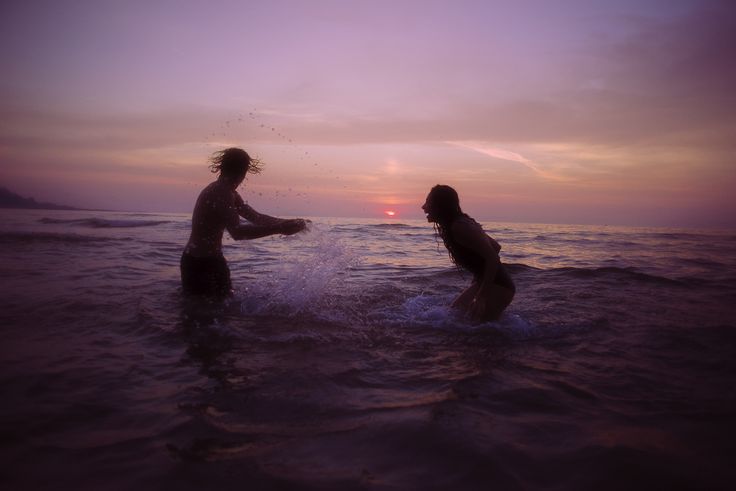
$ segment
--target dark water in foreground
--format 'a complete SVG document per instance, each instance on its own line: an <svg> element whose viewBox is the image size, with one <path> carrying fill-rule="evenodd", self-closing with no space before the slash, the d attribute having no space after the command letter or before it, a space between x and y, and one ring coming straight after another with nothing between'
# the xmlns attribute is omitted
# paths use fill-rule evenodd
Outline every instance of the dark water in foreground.
<svg viewBox="0 0 736 491"><path fill-rule="evenodd" d="M0 210L0 271L2 275L0 373L0 486L4 489L324 489L328 490L471 489L734 489L736 467L736 232L514 224L485 224L503 246L503 257L517 283L518 295L504 318L497 322L474 326L445 307L470 279L453 269L427 223L410 221L318 220L310 233L225 246L238 292L232 301L219 305L185 299L178 293L178 259L188 233L188 216Z"/></svg>

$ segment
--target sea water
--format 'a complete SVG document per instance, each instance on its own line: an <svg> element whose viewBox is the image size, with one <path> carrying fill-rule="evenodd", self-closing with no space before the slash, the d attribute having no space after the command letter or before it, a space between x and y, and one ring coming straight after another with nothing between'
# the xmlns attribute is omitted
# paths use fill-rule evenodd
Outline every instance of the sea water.
<svg viewBox="0 0 736 491"><path fill-rule="evenodd" d="M482 223L503 247L501 255L517 285L517 296L500 321L477 324L447 306L472 278L453 266L429 223L398 218L382 220L314 218L308 233L238 242L226 238L224 246L236 290L233 298L221 303L181 295L178 262L189 232L190 216L82 211L0 210L0 327L2 334L0 353L0 485L4 489L392 489L732 489L736 471L736 231L722 231L495 223Z"/></svg>

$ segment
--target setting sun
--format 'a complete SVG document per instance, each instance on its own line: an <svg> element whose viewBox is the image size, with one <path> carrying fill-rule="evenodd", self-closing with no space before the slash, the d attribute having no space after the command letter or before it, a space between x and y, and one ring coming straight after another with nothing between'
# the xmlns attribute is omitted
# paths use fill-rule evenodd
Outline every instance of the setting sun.
<svg viewBox="0 0 736 491"><path fill-rule="evenodd" d="M392 217L396 215L396 212L391 210L387 210L383 212L387 215L387 216Z"/></svg>

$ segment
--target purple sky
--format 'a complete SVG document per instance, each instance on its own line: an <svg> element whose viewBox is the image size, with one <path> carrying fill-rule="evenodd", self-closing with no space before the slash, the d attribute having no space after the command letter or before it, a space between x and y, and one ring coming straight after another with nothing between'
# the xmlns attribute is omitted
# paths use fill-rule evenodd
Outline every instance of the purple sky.
<svg viewBox="0 0 736 491"><path fill-rule="evenodd" d="M269 214L376 216L391 208L403 217L418 217L426 193L436 182L454 185L470 215L489 220L645 225L736 227L736 168L733 155L736 140L736 4L725 1L664 0L464 1L302 1L128 1L3 2L0 8L0 185L37 199L94 208L189 212L200 188L212 179L204 161L213 150L239 145L267 162L265 172L248 180L240 192L256 208Z"/></svg>

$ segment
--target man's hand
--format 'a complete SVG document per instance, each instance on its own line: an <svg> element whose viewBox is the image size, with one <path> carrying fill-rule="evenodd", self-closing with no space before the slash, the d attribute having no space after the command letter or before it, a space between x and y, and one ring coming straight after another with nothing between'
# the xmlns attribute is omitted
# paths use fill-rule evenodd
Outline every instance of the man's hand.
<svg viewBox="0 0 736 491"><path fill-rule="evenodd" d="M299 232L303 231L306 227L307 223L304 219L288 219L281 222L279 229L280 233L284 235L292 235Z"/></svg>

